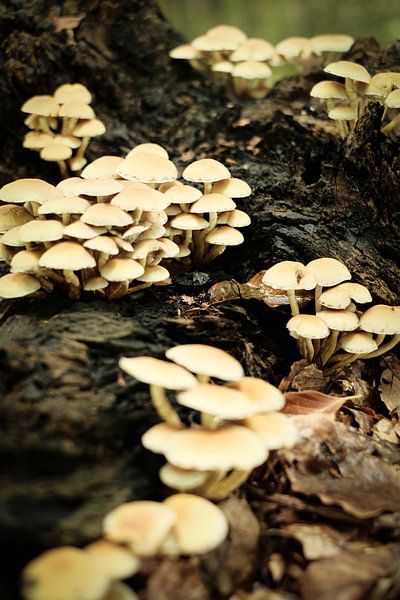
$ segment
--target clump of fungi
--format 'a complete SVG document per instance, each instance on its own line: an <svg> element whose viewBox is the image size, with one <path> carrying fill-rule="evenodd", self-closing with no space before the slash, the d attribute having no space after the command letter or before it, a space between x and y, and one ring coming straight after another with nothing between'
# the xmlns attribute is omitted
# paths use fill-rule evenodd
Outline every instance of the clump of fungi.
<svg viewBox="0 0 400 600"><path fill-rule="evenodd" d="M216 500L224 498L247 479L252 470L266 461L270 450L293 447L297 440L297 431L291 419L279 411L285 404L284 396L277 388L262 379L245 376L241 364L224 350L201 344L186 344L170 348L166 353L167 361L148 356L122 357L119 364L122 370L139 381L149 384L151 399L162 422L150 428L142 437L142 443L148 450L165 455L167 462L160 470L160 478L166 486L184 492L192 492ZM196 411L190 426L184 425L174 405L188 408ZM176 393L174 403L169 399L167 390Z"/></svg>
<svg viewBox="0 0 400 600"><path fill-rule="evenodd" d="M312 38L292 37L281 41L274 47L269 41L259 38L248 38L245 33L236 27L229 25L219 25L209 30L203 35L196 38L190 43L181 45L171 50L169 54L171 58L178 60L187 60L197 70L210 73L217 80L232 88L236 95L256 99L264 98L271 87L273 76L273 69L286 64L301 66L329 61L333 56L348 51L354 41L351 36L340 34L328 34L316 36Z"/></svg>
<svg viewBox="0 0 400 600"><path fill-rule="evenodd" d="M224 514L216 505L201 497L189 494L174 494L162 502L148 501L135 501L122 504L111 511L103 520L104 537L81 549L70 546L61 547L45 552L27 565L22 574L22 593L25 600L75 600L79 598L91 600L139 600L133 590L120 581L134 575L140 568L140 558L192 556L206 553L218 546L224 541L228 533L228 523Z"/></svg>
<svg viewBox="0 0 400 600"><path fill-rule="evenodd" d="M371 295L366 286L356 283L350 282L351 274L344 264L334 258L317 258L306 265L295 261L283 261L266 270L263 277L263 283L275 289L284 290L289 300L292 316L287 325L290 335L296 339L299 350L302 356L330 372L350 364L359 358L364 360L377 357L392 349L400 340L400 306L374 305L362 313L356 305L373 302ZM315 313L301 315L295 293L299 290L314 290Z"/></svg>
<svg viewBox="0 0 400 600"><path fill-rule="evenodd" d="M358 120L363 114L369 102L380 102L384 108L381 122L388 121L382 128L382 133L387 134L396 128L400 123L400 72L379 72L372 76L363 65L349 61L339 61L328 64L324 70L329 74L337 77L343 81L324 80L315 84L311 90L310 95L318 99L326 105L328 117L336 121L339 135L345 139L351 134Z"/></svg>
<svg viewBox="0 0 400 600"><path fill-rule="evenodd" d="M21 108L22 112L28 115L25 120L25 124L31 131L24 136L23 147L39 152L43 160L57 163L62 177L67 177L69 172L79 173L86 163L85 153L92 137L102 135L105 131L105 126L96 116L91 106L92 97L88 89L80 83L64 84L58 87L52 96L48 95L33 96L25 102Z"/></svg>
<svg viewBox="0 0 400 600"><path fill-rule="evenodd" d="M49 293L56 285L67 290L71 298L78 298L83 290L114 299L169 279L170 273L164 264L173 259L207 265L229 246L243 243L243 237L238 228L249 226L250 218L242 211L237 209L233 199L250 195L252 189L243 181L233 177L223 164L213 159L197 160L185 168L183 178L188 184L177 181L178 171L165 150L157 144L148 143L136 146L124 159L117 156L102 156L86 166L79 177L66 178L55 187L39 179L21 179L5 185L0 190L0 227L0 259L10 265L10 273L0 278L0 298L15 298L32 294L41 289Z"/></svg>

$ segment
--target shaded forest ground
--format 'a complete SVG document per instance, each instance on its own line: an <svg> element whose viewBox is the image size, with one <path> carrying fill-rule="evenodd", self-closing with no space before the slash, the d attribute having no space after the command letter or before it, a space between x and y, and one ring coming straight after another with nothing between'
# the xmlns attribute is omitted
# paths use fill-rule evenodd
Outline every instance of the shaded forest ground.
<svg viewBox="0 0 400 600"><path fill-rule="evenodd" d="M243 102L186 66L171 64L166 51L181 41L152 2L144 0L54 2L50 13L45 0L0 2L0 100L2 108L0 184L19 177L40 177L56 183L57 173L20 145L25 130L19 107L31 94L52 93L60 83L81 81L94 93L94 110L106 124L108 132L90 145L89 159L105 154L123 154L139 142L154 141L164 145L180 168L200 157L218 158L253 187L253 195L238 204L253 217L243 245L228 251L205 271L176 276L173 283L109 305L85 296L77 304L56 293L46 299L0 303L1 486L0 535L7 552L7 578L2 582L4 598L16 598L15 583L20 567L45 548L63 543L82 544L99 535L102 516L114 506L131 498L162 497L157 477L158 461L139 446L140 434L157 419L149 407L146 387L119 377L117 363L121 354L161 356L170 345L194 341L212 343L240 358L247 373L279 383L297 358L295 346L285 333L287 311L240 299L211 306L207 292L213 283L232 278L242 282L281 259L307 260L328 255L344 261L357 281L368 286L377 301L398 305L400 289L399 256L400 165L398 140L380 135L381 106L372 104L359 124L350 145L338 140L318 105L310 104L309 89L323 77L319 70L280 81L265 101ZM370 438L379 416L395 415L397 390L386 404L376 391L382 368L377 360L365 370L344 374L353 394L363 387L363 401L343 409L339 425L328 424L301 453L274 459L242 491L259 518L255 525L242 504L243 529L254 531L244 552L234 532L228 546L201 562L177 563L174 575L181 594L164 598L225 598L254 581L275 590L253 600L288 598L399 598L398 533L400 519L398 466L400 453L395 442ZM347 58L361 62L372 72L399 69L400 43L384 51L370 39L357 41ZM169 565L152 570L161 578L147 588L145 599L164 599L153 589L168 588ZM61 16L83 16L76 29L55 31L62 26ZM309 537L325 540L322 552L305 546ZM198 595L188 596L187 584L197 580ZM311 532L292 528L300 523L315 527ZM239 557L240 568L228 560L227 556ZM337 383L325 382L325 391L334 390Z"/></svg>

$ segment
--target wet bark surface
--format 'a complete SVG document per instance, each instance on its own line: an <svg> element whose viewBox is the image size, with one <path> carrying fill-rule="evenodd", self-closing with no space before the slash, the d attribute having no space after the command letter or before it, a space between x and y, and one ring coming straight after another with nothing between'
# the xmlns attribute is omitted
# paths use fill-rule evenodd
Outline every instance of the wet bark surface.
<svg viewBox="0 0 400 600"><path fill-rule="evenodd" d="M248 373L278 383L296 358L296 348L285 332L286 308L270 309L256 301L237 298L228 303L211 305L207 293L212 284L227 279L248 280L254 273L284 259L306 261L325 255L343 260L357 281L368 286L378 302L399 304L400 157L398 139L380 134L381 106L371 103L349 142L340 141L321 108L309 100L310 87L324 77L318 69L280 81L264 101L239 101L214 81L168 59L167 51L181 41L151 0L101 0L54 2L50 10L45 0L0 2L0 100L1 104L0 141L3 157L0 169L1 185L18 177L40 177L56 183L56 169L41 162L36 154L20 147L25 128L19 107L30 95L52 93L60 83L81 81L93 92L95 113L106 123L107 133L90 144L89 160L104 154L123 154L138 142L155 141L166 147L175 163L181 167L198 158L213 157L227 164L233 175L247 180L255 192L237 204L253 217L243 245L228 251L205 270L176 275L171 286L157 287L114 303L104 303L87 296L74 303L59 293L40 299L0 303L1 486L0 535L7 554L7 577L3 582L2 598L16 598L15 582L22 565L42 550L60 544L83 544L100 535L101 517L115 505L133 498L160 498L164 493L157 479L158 459L141 449L140 436L157 419L150 406L146 386L123 378L117 367L119 356L149 354L160 358L170 345L194 341L214 344L236 355ZM397 69L400 62L400 43L383 52L373 40L358 40L347 58L362 62L371 71ZM267 507L257 507L258 487L254 484L247 490L264 528L279 506L289 513L310 514L310 504L286 506L288 496L275 497ZM301 588L287 587L298 598L331 598L319 579L318 567L307 568L303 558ZM208 586L215 565L202 580L197 598L218 598L234 592L230 585ZM383 529L389 540L398 523L393 520L386 528L381 524L371 528L371 542ZM392 547L376 561L377 577L386 572ZM198 578L198 566L189 563L175 576L184 580L186 571ZM81 16L73 29L63 28L63 17ZM157 598L158 581L150 580L146 598ZM262 542L266 557L274 550L270 536ZM369 592L371 586L367 576L357 589ZM287 492L288 480L279 491L268 483L268 491ZM337 521L339 508L328 516ZM344 600L362 595L333 596ZM354 548L350 557L357 562Z"/></svg>

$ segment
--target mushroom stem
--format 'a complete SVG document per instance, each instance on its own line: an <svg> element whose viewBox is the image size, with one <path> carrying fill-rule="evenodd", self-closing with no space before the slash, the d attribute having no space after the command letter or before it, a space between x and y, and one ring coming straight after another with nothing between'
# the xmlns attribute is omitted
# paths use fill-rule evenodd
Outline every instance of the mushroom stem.
<svg viewBox="0 0 400 600"><path fill-rule="evenodd" d="M225 251L226 247L225 245L213 245L213 246L205 255L203 259L204 260L201 260L200 264L205 265L209 264L211 262L215 259Z"/></svg>
<svg viewBox="0 0 400 600"><path fill-rule="evenodd" d="M363 358L363 354L350 354L350 355L346 357L345 356L346 355L342 354L336 356L345 357L344 359L338 361L325 371L325 375L329 375L341 368L348 366L359 358Z"/></svg>
<svg viewBox="0 0 400 600"><path fill-rule="evenodd" d="M177 413L166 396L165 389L160 386L154 384L150 384L150 393L152 402L158 414L162 420L169 424L174 425L180 425L181 421Z"/></svg>
<svg viewBox="0 0 400 600"><path fill-rule="evenodd" d="M206 194L211 193L212 189L212 182L204 182L204 194Z"/></svg>
<svg viewBox="0 0 400 600"><path fill-rule="evenodd" d="M330 336L326 340L323 346L322 352L320 358L321 365L325 365L331 357L336 352L337 348L337 343L339 335L339 330L332 330Z"/></svg>
<svg viewBox="0 0 400 600"><path fill-rule="evenodd" d="M377 346L380 346L382 343L385 337L385 334L378 334L375 339Z"/></svg>
<svg viewBox="0 0 400 600"><path fill-rule="evenodd" d="M132 294L149 287L153 284L149 283L144 283L133 287L134 288L130 288L127 290L125 295Z"/></svg>
<svg viewBox="0 0 400 600"><path fill-rule="evenodd" d="M83 137L82 140L81 144L77 151L75 159L76 158L83 158L86 150L89 144L91 138L89 137Z"/></svg>
<svg viewBox="0 0 400 600"><path fill-rule="evenodd" d="M314 347L312 342L311 339L307 338L303 338L303 340L305 343L307 351L306 355L305 359L306 358L311 362L313 361L314 355Z"/></svg>
<svg viewBox="0 0 400 600"><path fill-rule="evenodd" d="M60 172L62 178L67 178L68 176L68 171L67 166L65 161L61 160L62 161L57 161L57 162Z"/></svg>
<svg viewBox="0 0 400 600"><path fill-rule="evenodd" d="M69 289L69 295L71 299L79 299L80 291L80 281L76 274L72 270L68 270L64 269L63 273L65 280L68 285Z"/></svg>
<svg viewBox="0 0 400 600"><path fill-rule="evenodd" d="M385 134L386 134L393 130L396 126L400 124L400 112L396 117L389 122L386 126L381 129L381 132Z"/></svg>
<svg viewBox="0 0 400 600"><path fill-rule="evenodd" d="M315 288L315 312L319 312L321 309L321 304L319 300L320 297L323 289L321 285L317 284Z"/></svg>
<svg viewBox="0 0 400 600"><path fill-rule="evenodd" d="M202 412L201 415L201 423L202 427L209 429L217 429L221 424L221 419L215 416L208 413Z"/></svg>
<svg viewBox="0 0 400 600"><path fill-rule="evenodd" d="M217 470L211 472L206 480L202 485L195 488L197 494L206 495L208 489L212 488L220 482L225 476L225 471Z"/></svg>
<svg viewBox="0 0 400 600"><path fill-rule="evenodd" d="M197 376L196 377L200 384L206 384L209 382L210 378L208 375L204 374L197 374Z"/></svg>
<svg viewBox="0 0 400 600"><path fill-rule="evenodd" d="M213 486L210 486L206 491L205 495L209 498L215 500L221 500L225 498L234 490L244 483L247 479L250 473L250 470L244 470L234 469L230 474L220 481Z"/></svg>
<svg viewBox="0 0 400 600"><path fill-rule="evenodd" d="M368 359L377 357L389 351L393 348L399 343L400 339L400 334L396 334L388 341L384 344L380 345L378 349L369 353L362 355L361 356L362 359Z"/></svg>
<svg viewBox="0 0 400 600"><path fill-rule="evenodd" d="M40 130L53 136L53 133L50 128L46 117L42 116L39 116L39 128Z"/></svg>
<svg viewBox="0 0 400 600"><path fill-rule="evenodd" d="M289 302L292 316L296 316L300 313L299 306L293 289L287 289L286 292Z"/></svg>

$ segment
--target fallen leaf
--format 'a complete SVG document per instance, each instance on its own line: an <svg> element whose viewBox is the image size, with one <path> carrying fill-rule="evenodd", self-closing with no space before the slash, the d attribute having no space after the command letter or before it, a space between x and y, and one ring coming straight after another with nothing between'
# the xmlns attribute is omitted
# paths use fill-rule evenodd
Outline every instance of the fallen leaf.
<svg viewBox="0 0 400 600"><path fill-rule="evenodd" d="M395 465L386 463L380 456L374 455L377 443L350 430L341 423L327 420L321 424L320 428L314 430L312 437L303 444L299 444L290 450L281 450L279 455L286 460L285 469L294 491L307 495L317 495L325 505L338 504L344 511L361 519L372 517L385 512L396 512L400 510L400 471Z"/></svg>
<svg viewBox="0 0 400 600"><path fill-rule="evenodd" d="M336 530L326 525L314 524L293 523L283 527L283 532L299 541L302 546L304 556L308 560L314 560L334 556L342 552L342 548L349 536L342 534Z"/></svg>
<svg viewBox="0 0 400 600"><path fill-rule="evenodd" d="M205 556L202 560L203 566L216 589L223 596L230 594L253 576L256 563L259 535L259 525L246 500L232 496L219 505L227 517L230 529L228 539L216 549Z"/></svg>
<svg viewBox="0 0 400 600"><path fill-rule="evenodd" d="M314 562L309 565L300 580L302 595L302 600L360 600L370 598L369 594L378 580L388 574L393 563L393 559L383 546L369 551L361 552L344 552L339 555Z"/></svg>
<svg viewBox="0 0 400 600"><path fill-rule="evenodd" d="M278 387L280 391L284 393L288 391L292 384L294 377L298 374L308 365L308 360L302 359L294 362L291 367L289 374L282 379Z"/></svg>
<svg viewBox="0 0 400 600"><path fill-rule="evenodd" d="M379 387L380 394L382 402L384 403L390 412L392 412L400 407L400 361L396 356L392 356L385 360L386 364L388 364L388 368L383 371Z"/></svg>
<svg viewBox="0 0 400 600"><path fill-rule="evenodd" d="M201 577L198 559L192 558L193 559L176 561L170 560L163 560L159 566L154 571L148 579L145 591L143 596L144 600L211 600L208 590Z"/></svg>
<svg viewBox="0 0 400 600"><path fill-rule="evenodd" d="M330 414L335 414L343 405L346 401L351 400L354 396L348 396L342 397L325 394L318 391L310 390L295 392L288 392L285 396L286 403L282 410L285 414L299 415L312 413L316 412Z"/></svg>
<svg viewBox="0 0 400 600"><path fill-rule="evenodd" d="M309 364L302 369L298 374L294 376L292 382L291 387L298 391L310 390L314 390L320 392L324 392L326 388L329 381L329 378L323 375L322 371L314 364Z"/></svg>
<svg viewBox="0 0 400 600"><path fill-rule="evenodd" d="M396 444L398 444L400 441L395 428L396 424L387 418L382 418L377 422L373 428L373 437Z"/></svg>

